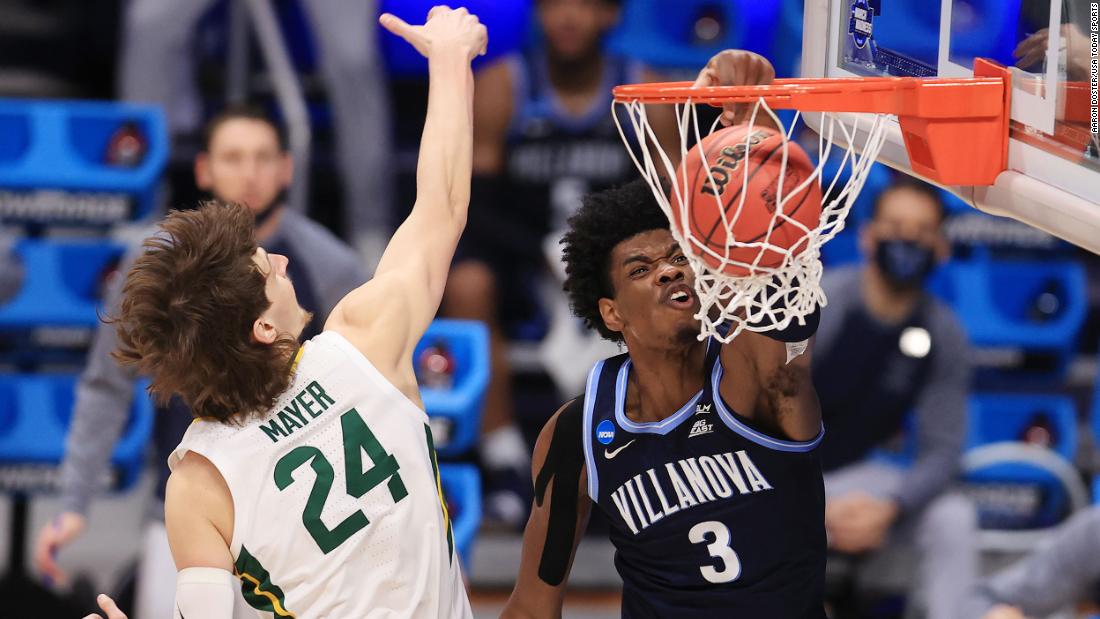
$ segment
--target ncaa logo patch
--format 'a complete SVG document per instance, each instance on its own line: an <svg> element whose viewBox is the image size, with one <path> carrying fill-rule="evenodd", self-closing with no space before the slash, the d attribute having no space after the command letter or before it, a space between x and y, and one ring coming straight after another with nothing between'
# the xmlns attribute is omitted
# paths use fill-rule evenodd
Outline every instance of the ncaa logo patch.
<svg viewBox="0 0 1100 619"><path fill-rule="evenodd" d="M611 420L604 420L596 427L596 437L598 442L603 445L608 445L614 440L615 432L615 426Z"/></svg>

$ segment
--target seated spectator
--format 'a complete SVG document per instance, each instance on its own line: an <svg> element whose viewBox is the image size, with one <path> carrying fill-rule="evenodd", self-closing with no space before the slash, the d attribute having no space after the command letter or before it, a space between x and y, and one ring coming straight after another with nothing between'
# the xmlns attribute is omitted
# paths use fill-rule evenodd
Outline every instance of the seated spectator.
<svg viewBox="0 0 1100 619"><path fill-rule="evenodd" d="M334 118L334 136L344 190L345 216L351 239L373 268L390 237L391 179L389 160L392 152L388 92L377 43L377 0L302 0L302 4L311 26L317 48L319 69L323 77ZM170 131L176 136L195 132L201 121L201 103L195 79L192 41L198 22L216 0L132 0L125 5L118 94L123 100L155 103L164 107Z"/></svg>
<svg viewBox="0 0 1100 619"><path fill-rule="evenodd" d="M579 207L581 196L634 179L637 174L609 112L613 85L644 80L639 64L603 53L602 38L619 20L618 0L538 0L536 13L545 43L525 56L510 56L484 68L476 76L472 199L467 228L455 259L442 309L446 316L484 321L491 328L492 372L484 406L480 454L487 473L486 518L522 528L529 503L529 449L515 423L504 323L529 319L535 315L536 278L545 273L544 238L564 226L565 219Z"/></svg>
<svg viewBox="0 0 1100 619"><path fill-rule="evenodd" d="M211 120L204 131L204 148L195 161L196 184L219 201L245 204L256 214L256 238L265 249L288 257L287 275L294 281L300 306L314 313L303 333L306 338L319 333L331 309L346 294L368 278L358 255L321 226L285 206L282 198L292 179L293 167L281 130L265 115L249 108L230 108ZM88 361L78 384L61 476L62 511L38 533L34 558L36 568L53 583L63 583L67 577L56 561L56 553L79 537L85 528L88 509L128 417L136 377L109 356L118 345L114 326L102 324L96 333ZM171 617L175 590L164 591L164 587L174 587L176 570L172 562L163 521L152 522L145 532L134 614L139 617ZM159 476L156 492L162 502L168 474L167 457L179 443L193 418L180 399L174 397L168 406L156 413L153 439ZM103 299L107 315L116 315L124 277L117 277ZM124 271L142 249L134 245L123 258ZM163 519L163 508L149 512Z"/></svg>
<svg viewBox="0 0 1100 619"><path fill-rule="evenodd" d="M936 265L947 258L949 248L942 229L944 209L936 189L910 180L892 185L877 198L872 217L861 232L860 244L867 264L833 270L822 281L829 303L822 315L814 359L814 380L827 433L819 449L825 474L826 524L830 548L837 553L864 555L892 546L913 546L919 556L916 594L924 601L930 619L954 618L975 577L977 525L974 507L961 495L949 491L958 469L967 425L965 413L969 377L967 340L953 312L926 292L925 281ZM915 415L915 460L908 469L876 459L874 450L901 435L909 411Z"/></svg>
<svg viewBox="0 0 1100 619"><path fill-rule="evenodd" d="M1100 601L1100 508L1094 507L1078 513L1059 527L1055 534L1026 557L982 582L974 590L968 601L964 617L988 619L1019 619L1044 617L1079 604L1088 604L1095 608Z"/></svg>

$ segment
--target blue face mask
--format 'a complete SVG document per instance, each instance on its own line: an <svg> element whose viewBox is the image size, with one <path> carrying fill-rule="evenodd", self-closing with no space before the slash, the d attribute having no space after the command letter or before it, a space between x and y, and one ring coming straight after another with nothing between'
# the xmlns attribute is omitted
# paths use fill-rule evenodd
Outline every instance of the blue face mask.
<svg viewBox="0 0 1100 619"><path fill-rule="evenodd" d="M935 254L933 249L913 241L898 239L885 239L879 241L874 258L876 263L888 281L896 286L904 288L912 288L921 286L935 267Z"/></svg>

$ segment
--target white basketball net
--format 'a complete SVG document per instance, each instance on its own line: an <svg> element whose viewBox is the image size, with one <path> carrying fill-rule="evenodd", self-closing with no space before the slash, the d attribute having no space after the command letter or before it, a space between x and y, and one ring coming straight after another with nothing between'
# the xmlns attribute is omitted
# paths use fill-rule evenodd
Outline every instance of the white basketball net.
<svg viewBox="0 0 1100 619"><path fill-rule="evenodd" d="M701 321L700 340L711 336L728 343L744 329L760 332L786 328L795 320L804 325L805 317L827 302L820 285L822 270L819 248L843 229L847 214L857 198L883 144L887 126L885 114L846 114L848 121L834 114L822 113L821 131L818 140L818 165L811 175L794 188L782 186L787 172L788 142L802 115L797 114L783 137L781 165L775 211L766 234L756 242L739 242L732 233L744 206L750 174L741 174L743 184L739 206L726 210L716 194L715 198L729 244L720 252L693 236L691 226L675 226L674 221L688 221L689 204L684 195L690 188L685 172L678 182L667 183L677 197L674 207L660 180L676 178L677 170L659 143L648 121L645 103L613 103L613 114L620 133L634 163L653 189L654 196L670 221L672 232L688 259L695 276L695 290L702 306L695 317ZM703 148L697 145L719 125L717 119L705 134L700 131L697 103L676 104L680 145L680 161L687 159L689 138L693 138L711 184L715 182ZM823 202L820 220L813 230L785 213L784 205L810 183L820 183ZM772 232L779 225L797 226L808 237L793 250L768 243ZM752 111L744 145L746 161L749 157L750 137L761 110L771 118L777 128L784 125L763 100L758 100ZM843 151L843 157L832 179L822 178L825 161ZM621 104L630 120L637 143L629 140L615 106ZM741 262L729 255L734 248L751 248L756 258L752 263ZM765 248L782 255L781 263L770 267L759 264ZM750 275L733 277L704 262L704 256L723 267L732 266ZM851 148L862 132L867 134L857 152ZM848 178L841 188L836 186L847 172ZM834 136L842 141L834 150Z"/></svg>

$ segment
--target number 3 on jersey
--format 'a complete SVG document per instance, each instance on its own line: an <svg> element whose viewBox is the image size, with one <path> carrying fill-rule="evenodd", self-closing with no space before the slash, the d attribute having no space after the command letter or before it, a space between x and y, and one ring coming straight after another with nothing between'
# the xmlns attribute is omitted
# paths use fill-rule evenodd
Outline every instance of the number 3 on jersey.
<svg viewBox="0 0 1100 619"><path fill-rule="evenodd" d="M320 518L333 485L335 474L333 466L320 450L311 446L299 446L285 455L275 464L274 479L279 490L284 490L295 482L294 471L309 462L315 474L315 482L306 503L302 518L306 529L324 553L329 553L369 523L367 516L360 510L343 519L336 527L329 529ZM396 504L409 494L398 472L400 467L394 456L385 450L354 408L341 415L341 426L343 438L346 492L352 498L359 498L388 479L387 488ZM363 471L363 455L364 450L373 464L369 470Z"/></svg>
<svg viewBox="0 0 1100 619"><path fill-rule="evenodd" d="M697 524L690 529L688 536L691 543L696 544L707 543L707 550L711 557L718 559L721 564L720 569L710 565L699 566L702 575L708 582L717 584L731 582L737 580L741 574L741 563L737 554L729 545L731 539L728 528L722 523L715 521L705 521ZM708 534L713 537L713 542L707 539Z"/></svg>

